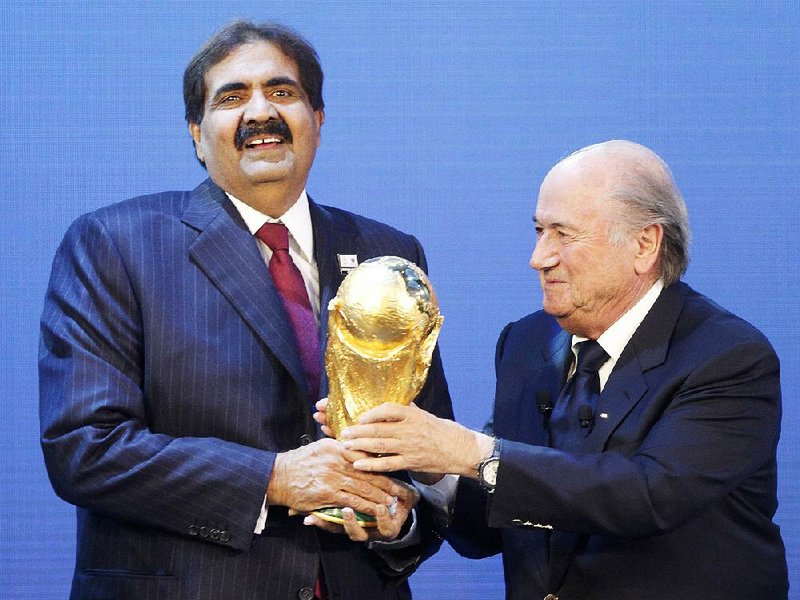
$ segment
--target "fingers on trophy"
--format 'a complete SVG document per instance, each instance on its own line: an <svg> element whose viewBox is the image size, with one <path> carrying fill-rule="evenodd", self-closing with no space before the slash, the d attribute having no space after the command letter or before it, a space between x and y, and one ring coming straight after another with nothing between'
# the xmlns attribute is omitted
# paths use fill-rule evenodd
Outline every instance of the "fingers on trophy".
<svg viewBox="0 0 800 600"><path fill-rule="evenodd" d="M325 363L329 384L327 415L328 424L337 439L345 428L356 423L361 414L385 402L408 405L418 396L425 382L443 320L433 288L423 270L406 259L393 256L384 256L365 261L348 273L328 308L328 336ZM341 507L325 507L312 513L328 522L343 523ZM374 517L356 512L358 523L365 527L376 526Z"/></svg>

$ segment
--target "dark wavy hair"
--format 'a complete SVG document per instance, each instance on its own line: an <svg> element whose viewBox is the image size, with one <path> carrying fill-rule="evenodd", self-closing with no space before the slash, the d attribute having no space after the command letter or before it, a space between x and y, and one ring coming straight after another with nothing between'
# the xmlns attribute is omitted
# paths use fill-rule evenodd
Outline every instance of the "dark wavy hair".
<svg viewBox="0 0 800 600"><path fill-rule="evenodd" d="M306 39L288 27L274 23L255 24L249 21L237 20L222 27L200 48L190 61L185 70L183 78L183 88L186 122L200 124L203 118L206 95L205 76L208 70L223 60L233 51L244 44L261 41L273 44L297 64L301 86L307 95L314 110L319 111L325 107L322 95L323 73L316 51Z"/></svg>

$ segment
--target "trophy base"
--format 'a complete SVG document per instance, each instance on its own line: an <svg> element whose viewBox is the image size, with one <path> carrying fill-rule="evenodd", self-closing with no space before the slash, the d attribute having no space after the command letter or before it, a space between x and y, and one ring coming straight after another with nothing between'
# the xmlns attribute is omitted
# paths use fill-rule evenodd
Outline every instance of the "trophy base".
<svg viewBox="0 0 800 600"><path fill-rule="evenodd" d="M344 524L344 519L342 513L342 509L337 507L325 507L312 512L311 514L326 521L338 524ZM354 510L358 525L366 528L378 526L375 518L369 515Z"/></svg>

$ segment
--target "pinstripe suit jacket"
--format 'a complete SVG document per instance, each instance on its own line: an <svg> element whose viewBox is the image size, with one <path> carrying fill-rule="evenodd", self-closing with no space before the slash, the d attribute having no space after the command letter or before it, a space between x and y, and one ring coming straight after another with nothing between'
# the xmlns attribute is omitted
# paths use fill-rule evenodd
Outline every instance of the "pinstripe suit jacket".
<svg viewBox="0 0 800 600"><path fill-rule="evenodd" d="M276 454L318 438L299 355L283 305L252 236L223 192L208 179L192 192L171 192L136 198L82 216L71 226L56 254L42 318L40 354L40 414L45 462L56 493L78 507L77 553L72 599L126 598L162 600L277 599L302 598L311 590L321 561L332 599L408 598L407 572L396 573L363 545L307 526L273 506L263 535L253 533ZM310 203L320 281L322 334L326 332L327 305L342 281L335 254L356 254L360 261L379 255L399 255L426 267L422 249L414 238L370 219ZM441 416L453 416L438 352L419 404ZM433 536L415 551L427 554L439 547Z"/></svg>

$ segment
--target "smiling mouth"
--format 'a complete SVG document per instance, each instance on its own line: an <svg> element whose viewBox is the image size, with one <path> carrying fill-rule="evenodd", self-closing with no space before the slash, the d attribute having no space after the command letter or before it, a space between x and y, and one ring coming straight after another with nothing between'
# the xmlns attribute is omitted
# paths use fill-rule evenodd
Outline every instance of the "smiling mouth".
<svg viewBox="0 0 800 600"><path fill-rule="evenodd" d="M246 148L258 148L264 146L276 144L281 144L284 142L283 138L276 136L271 136L267 137L257 138L247 141L244 146Z"/></svg>
<svg viewBox="0 0 800 600"><path fill-rule="evenodd" d="M555 278L551 278L547 279L543 278L541 281L543 287L552 287L565 284L567 282L560 279Z"/></svg>
<svg viewBox="0 0 800 600"><path fill-rule="evenodd" d="M237 129L234 136L234 145L240 151L247 149L273 149L279 147L283 144L291 144L292 140L292 134L290 129L284 121L271 119L265 122L250 122L241 124Z"/></svg>

